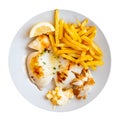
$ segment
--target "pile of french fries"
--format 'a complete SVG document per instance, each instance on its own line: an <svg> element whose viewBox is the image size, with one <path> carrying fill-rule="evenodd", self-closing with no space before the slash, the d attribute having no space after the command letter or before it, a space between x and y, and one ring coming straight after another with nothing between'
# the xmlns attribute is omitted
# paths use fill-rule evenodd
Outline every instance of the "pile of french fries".
<svg viewBox="0 0 120 120"><path fill-rule="evenodd" d="M50 41L54 52L57 56L61 56L66 59L69 60L74 63L82 65L85 69L88 69L90 67L92 70L96 70L96 67L99 66L103 65L103 59L102 61L103 54L101 50L98 46L94 41L94 39L96 35L96 27L94 26L87 26L88 20L89 19L85 19L81 22L78 20L76 20L76 24L74 23L67 23L62 19L59 18L59 11L60 10L56 9L54 15L54 19L55 33L49 34Z"/></svg>

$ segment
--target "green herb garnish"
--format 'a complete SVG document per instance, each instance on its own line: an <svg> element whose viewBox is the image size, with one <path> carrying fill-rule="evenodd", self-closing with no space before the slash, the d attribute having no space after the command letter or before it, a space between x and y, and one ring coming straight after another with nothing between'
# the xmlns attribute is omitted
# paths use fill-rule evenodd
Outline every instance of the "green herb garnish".
<svg viewBox="0 0 120 120"><path fill-rule="evenodd" d="M43 60L43 64L46 65L46 64Z"/></svg>
<svg viewBox="0 0 120 120"><path fill-rule="evenodd" d="M53 67L54 70L56 70L56 67Z"/></svg>

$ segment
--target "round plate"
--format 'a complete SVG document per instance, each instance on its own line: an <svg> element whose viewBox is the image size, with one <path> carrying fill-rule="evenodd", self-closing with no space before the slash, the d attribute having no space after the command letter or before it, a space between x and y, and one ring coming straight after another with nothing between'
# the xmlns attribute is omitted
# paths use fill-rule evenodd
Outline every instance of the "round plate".
<svg viewBox="0 0 120 120"><path fill-rule="evenodd" d="M31 40L28 35L31 27L38 22L48 22L53 23L54 19L54 11L47 11L36 16L31 19L25 24L23 26L17 33L11 45L10 51L9 54L9 68L12 78L13 81L18 90L26 99L37 107L52 111L60 111L58 112L70 111L81 107L87 104L95 98L101 91L106 83L109 73L110 73L111 59L109 47L106 39L102 32L99 28L94 22L89 19L89 21L88 25L93 25L97 27L97 34L95 38L95 41L99 46L102 50L104 55L103 59L104 61L104 65L100 67L98 67L96 71L92 71L92 75L93 75L96 82L96 83L89 94L88 95L86 100L76 100L76 99L69 101L71 102L64 106L57 106L54 110L53 107L49 101L45 99L45 95L52 85L52 83L49 84L43 91L39 91L34 84L31 83L27 74L26 67L26 57L30 51L27 47L27 45ZM64 10L60 10L60 18L62 18L67 22L72 22L76 23L76 19L80 20L80 21L84 19L85 18L87 18L79 13L77 13L72 11Z"/></svg>

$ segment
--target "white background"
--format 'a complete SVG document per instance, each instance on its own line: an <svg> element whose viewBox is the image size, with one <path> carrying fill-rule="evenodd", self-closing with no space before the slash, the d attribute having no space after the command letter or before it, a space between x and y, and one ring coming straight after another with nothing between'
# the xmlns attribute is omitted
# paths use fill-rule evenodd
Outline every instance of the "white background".
<svg viewBox="0 0 120 120"><path fill-rule="evenodd" d="M59 120L63 119L86 120L90 119L94 120L98 120L107 119L111 120L115 119L116 120L120 119L119 113L120 103L120 79L119 74L120 74L119 70L120 62L120 24L120 7L119 0L0 0L0 120L6 120L10 119L15 120L29 119L30 120L35 119L33 120L48 119ZM10 45L15 35L22 25L26 22L32 17L38 14L48 10L55 9L55 8L72 10L83 14L91 19L100 27L107 39L111 50L112 61L111 72L107 83L105 87L102 91L91 103L80 109L69 112L61 113L57 113L44 110L36 107L23 98L14 85L12 81L9 73L8 64L8 56Z"/></svg>

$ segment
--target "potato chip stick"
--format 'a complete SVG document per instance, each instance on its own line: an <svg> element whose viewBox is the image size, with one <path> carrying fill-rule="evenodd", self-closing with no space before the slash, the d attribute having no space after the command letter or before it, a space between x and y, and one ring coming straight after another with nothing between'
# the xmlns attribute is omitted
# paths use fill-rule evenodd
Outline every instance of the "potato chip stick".
<svg viewBox="0 0 120 120"><path fill-rule="evenodd" d="M50 42L54 52L58 51L57 50L56 46L55 48L55 43L54 36L51 34L49 34Z"/></svg>
<svg viewBox="0 0 120 120"><path fill-rule="evenodd" d="M55 40L56 44L59 44L59 12L57 8L55 11L54 22L55 20Z"/></svg>
<svg viewBox="0 0 120 120"><path fill-rule="evenodd" d="M81 28L83 29L86 25L88 23L88 19L87 18L83 20L81 24Z"/></svg>
<svg viewBox="0 0 120 120"><path fill-rule="evenodd" d="M74 63L80 64L82 66L86 69L90 68L89 67L93 70L96 70L96 67L99 66L103 65L105 63L102 61L103 55L102 51L100 48L94 41L96 34L97 30L95 26L89 26L87 25L88 21L87 17L86 19L84 19L81 23L77 18L76 23L71 23L69 22L67 23L62 19L59 20L59 11L57 10L55 10L54 18L55 24L55 35L50 34L49 36L52 47L55 54L64 58Z"/></svg>
<svg viewBox="0 0 120 120"><path fill-rule="evenodd" d="M62 39L63 37L63 30L64 20L61 19L59 22L59 39Z"/></svg>

